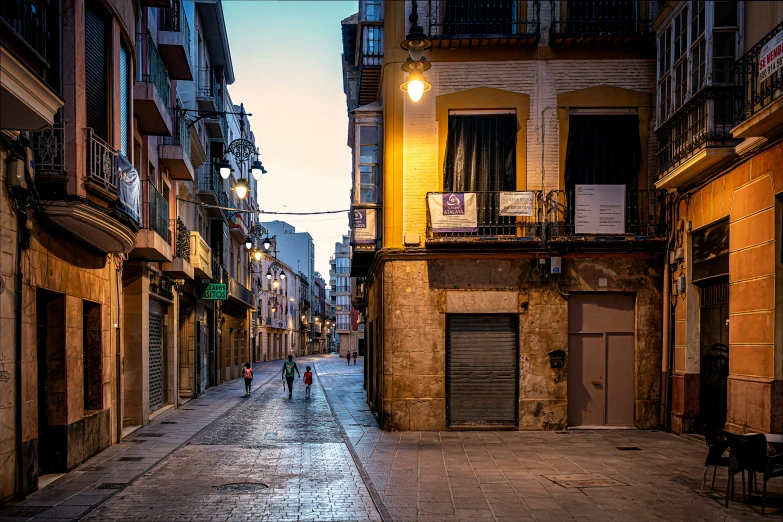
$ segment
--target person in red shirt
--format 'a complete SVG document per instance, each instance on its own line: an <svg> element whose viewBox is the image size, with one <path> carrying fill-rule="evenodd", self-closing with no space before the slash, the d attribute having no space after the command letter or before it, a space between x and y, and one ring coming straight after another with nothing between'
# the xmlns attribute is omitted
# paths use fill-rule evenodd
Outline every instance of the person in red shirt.
<svg viewBox="0 0 783 522"><path fill-rule="evenodd" d="M304 381L306 392L306 398L309 398L310 394L310 389L312 382L313 374L312 374L310 366L306 366L306 370L304 373Z"/></svg>
<svg viewBox="0 0 783 522"><path fill-rule="evenodd" d="M252 379L253 379L253 371L250 363L246 362L244 366L243 373L244 380L245 384L245 397L250 396Z"/></svg>

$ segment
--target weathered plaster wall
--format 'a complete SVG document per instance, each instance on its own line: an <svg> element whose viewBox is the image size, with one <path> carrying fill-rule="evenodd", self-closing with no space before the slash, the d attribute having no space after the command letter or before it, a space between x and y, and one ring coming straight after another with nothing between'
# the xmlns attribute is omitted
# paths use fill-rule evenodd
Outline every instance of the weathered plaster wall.
<svg viewBox="0 0 783 522"><path fill-rule="evenodd" d="M567 369L550 369L548 351L568 348L568 302L559 292L550 278L544 279L534 258L517 258L392 259L382 265L380 277L374 286L382 285L383 343L383 390L382 419L384 428L396 430L437 430L446 428L445 321L447 313L519 313L520 327L520 429L558 429L567 426ZM635 398L636 424L647 429L657 424L660 393L662 260L658 257L598 258L564 259L560 288L566 291L591 291L634 292L636 296ZM598 288L598 277L607 279L607 286Z"/></svg>

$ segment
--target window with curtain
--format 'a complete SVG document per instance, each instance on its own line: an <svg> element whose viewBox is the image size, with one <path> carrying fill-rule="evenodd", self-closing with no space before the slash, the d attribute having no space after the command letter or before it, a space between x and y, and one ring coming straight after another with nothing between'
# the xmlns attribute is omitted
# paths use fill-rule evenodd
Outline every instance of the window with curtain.
<svg viewBox="0 0 783 522"><path fill-rule="evenodd" d="M448 115L448 133L444 161L444 190L448 192L475 192L516 190L516 144L518 125L516 114L488 114L486 115Z"/></svg>
<svg viewBox="0 0 783 522"><path fill-rule="evenodd" d="M569 132L566 156L565 175L566 190L573 190L576 184L624 184L628 193L638 189L638 174L641 163L641 147L639 135L639 121L637 115L571 115L569 119Z"/></svg>

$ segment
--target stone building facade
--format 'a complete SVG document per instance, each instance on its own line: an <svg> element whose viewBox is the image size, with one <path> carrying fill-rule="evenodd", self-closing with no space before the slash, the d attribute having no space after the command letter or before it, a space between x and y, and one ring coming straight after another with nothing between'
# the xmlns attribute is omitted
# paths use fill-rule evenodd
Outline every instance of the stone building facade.
<svg viewBox="0 0 783 522"><path fill-rule="evenodd" d="M409 54L398 47L408 33L412 2L359 2L359 13L343 22L344 80L350 119L348 143L354 152L352 256L351 275L355 280L354 305L363 313L365 325L368 403L386 430L427 430L493 427L520 429L558 429L574 426L634 426L647 429L659 424L662 361L663 261L666 245L666 193L654 187L657 171L654 110L656 63L651 21L656 15L655 3L640 3L632 24L615 26L599 12L576 13L557 1L528 4L520 14L484 13L460 25L439 2L418 2L418 21L434 44L424 55L432 67L423 74L432 87L415 103L399 88L407 78L401 68ZM461 117L498 118L515 116L513 135L504 153L515 166L508 178L488 189L451 183L455 126ZM582 233L574 228L574 183L626 185L625 226L621 234ZM635 155L613 181L585 173L568 153L577 149L586 125L597 125L593 134L601 134L609 121L624 125ZM428 196L455 193L477 193L477 228L464 234L436 231ZM496 210L500 191L532 193L533 216L503 221ZM628 149L606 133L597 147ZM579 26L569 20L590 17L590 23ZM482 408L470 396L488 398ZM374 37L380 32L385 46L379 47ZM366 234L374 217L375 234ZM380 82L372 83L381 66Z"/></svg>

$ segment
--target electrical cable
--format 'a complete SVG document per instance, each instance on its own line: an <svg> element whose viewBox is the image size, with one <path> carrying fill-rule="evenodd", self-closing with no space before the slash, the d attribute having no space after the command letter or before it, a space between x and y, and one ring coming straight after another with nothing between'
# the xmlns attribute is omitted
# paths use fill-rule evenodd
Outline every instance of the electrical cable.
<svg viewBox="0 0 783 522"><path fill-rule="evenodd" d="M187 202L207 208L215 208L237 213L252 213L276 215L311 215L334 214L346 212L350 212L350 209L335 210L308 212L284 212L270 211L246 209L239 209L231 207L226 207L218 205L213 205L201 203L190 199L180 198L178 196L177 200Z"/></svg>

